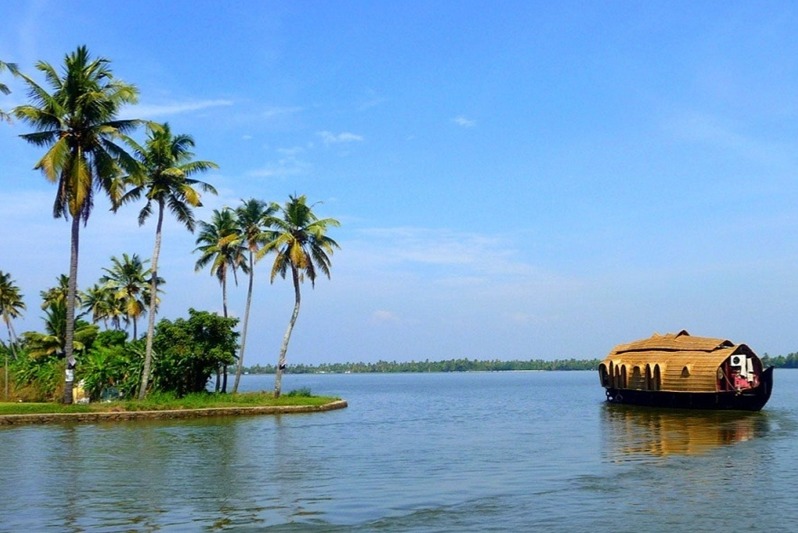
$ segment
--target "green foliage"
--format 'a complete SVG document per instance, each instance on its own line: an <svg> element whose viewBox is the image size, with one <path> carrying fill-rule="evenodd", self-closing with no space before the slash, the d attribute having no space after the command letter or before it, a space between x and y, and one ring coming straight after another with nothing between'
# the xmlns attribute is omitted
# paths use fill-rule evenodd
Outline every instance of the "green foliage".
<svg viewBox="0 0 798 533"><path fill-rule="evenodd" d="M237 346L236 341L238 334L233 330L239 319L222 317L212 313L190 309L188 319L178 319L173 322L165 319L158 323L154 340L154 351L156 355L154 363L154 377L153 390L170 391L180 396L195 392L204 391L212 374L219 366L232 364Z"/></svg>
<svg viewBox="0 0 798 533"><path fill-rule="evenodd" d="M798 368L798 353L791 353L786 356L783 355L772 357L766 354L762 358L763 365L766 367L773 366L777 368Z"/></svg>
<svg viewBox="0 0 798 533"><path fill-rule="evenodd" d="M13 376L15 393L16 398L27 401L48 401L54 399L59 393L59 389L63 382L65 364L63 359L58 357L32 357L24 350L12 364L10 371Z"/></svg>
<svg viewBox="0 0 798 533"><path fill-rule="evenodd" d="M126 331L113 329L114 330L106 330L99 333L95 339L94 346L101 346L105 347L118 346L122 346L126 343L128 335Z"/></svg>
<svg viewBox="0 0 798 533"><path fill-rule="evenodd" d="M284 395L290 397L310 397L312 396L310 388L306 387L301 388L293 390Z"/></svg>
<svg viewBox="0 0 798 533"><path fill-rule="evenodd" d="M143 344L141 340L129 343L103 345L98 343L86 356L80 359L79 371L77 377L84 382L84 386L91 400L127 398L133 397L138 389L143 360ZM102 340L117 341L113 337L108 336Z"/></svg>

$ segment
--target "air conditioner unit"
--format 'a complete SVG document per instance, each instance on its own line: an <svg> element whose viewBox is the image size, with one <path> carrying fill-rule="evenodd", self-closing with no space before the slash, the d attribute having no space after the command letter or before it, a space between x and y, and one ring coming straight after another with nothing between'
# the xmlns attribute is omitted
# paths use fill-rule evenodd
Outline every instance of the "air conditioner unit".
<svg viewBox="0 0 798 533"><path fill-rule="evenodd" d="M731 358L731 366L740 367L746 367L746 356L742 355L733 355Z"/></svg>

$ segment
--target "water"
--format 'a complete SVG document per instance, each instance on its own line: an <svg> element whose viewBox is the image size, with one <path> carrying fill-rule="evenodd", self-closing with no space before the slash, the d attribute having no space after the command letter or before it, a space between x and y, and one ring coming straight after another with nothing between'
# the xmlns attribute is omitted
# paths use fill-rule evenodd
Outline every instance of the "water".
<svg viewBox="0 0 798 533"><path fill-rule="evenodd" d="M338 395L350 402L347 409L320 414L0 428L0 530L5 531L447 531L651 531L798 530L794 488L798 477L798 372L777 369L773 398L762 413L678 413L606 405L594 372L343 375L286 375L283 390L309 387L314 394ZM242 389L271 389L273 376L244 376Z"/></svg>

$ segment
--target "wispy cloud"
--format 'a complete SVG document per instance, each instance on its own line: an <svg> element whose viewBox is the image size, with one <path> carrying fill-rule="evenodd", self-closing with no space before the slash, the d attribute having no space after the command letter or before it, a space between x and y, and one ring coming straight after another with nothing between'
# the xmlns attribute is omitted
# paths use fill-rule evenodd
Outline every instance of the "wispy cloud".
<svg viewBox="0 0 798 533"><path fill-rule="evenodd" d="M371 323L392 323L399 322L399 318L394 312L386 310L380 309L381 310L376 310L372 313L371 318Z"/></svg>
<svg viewBox="0 0 798 533"><path fill-rule="evenodd" d="M358 107L357 110L361 112L377 107L381 105L387 101L387 99L383 97L374 96L362 102Z"/></svg>
<svg viewBox="0 0 798 533"><path fill-rule="evenodd" d="M126 108L121 114L126 118L134 117L147 119L152 118L195 112L217 107L223 107L232 106L234 102L230 100L220 99L214 100L202 100L196 101L174 102L162 104L140 104Z"/></svg>
<svg viewBox="0 0 798 533"><path fill-rule="evenodd" d="M282 107L277 106L273 107L270 107L264 110L262 113L263 118L267 119L271 119L288 115L296 114L301 112L305 109L299 106L287 107Z"/></svg>
<svg viewBox="0 0 798 533"><path fill-rule="evenodd" d="M365 139L360 135L348 132L342 132L337 134L327 131L321 131L317 133L325 144L334 144L356 142L361 142Z"/></svg>
<svg viewBox="0 0 798 533"><path fill-rule="evenodd" d="M461 115L458 116L451 120L459 126L466 128L470 128L476 126L476 122L473 120Z"/></svg>
<svg viewBox="0 0 798 533"><path fill-rule="evenodd" d="M763 163L789 166L794 164L793 158L784 155L791 153L789 147L766 141L740 133L734 124L727 123L715 116L699 113L683 113L666 121L664 127L674 137L683 141L711 146L734 152L746 158Z"/></svg>
<svg viewBox="0 0 798 533"><path fill-rule="evenodd" d="M452 231L453 230L408 227L376 228L362 231L373 258L378 257L383 266L390 264L397 266L421 265L440 270L440 274L445 277L454 275L462 280L477 281L486 275L533 277L539 274L538 270L532 266L521 261L517 258L518 253L513 244L501 236ZM375 251L374 245L381 249Z"/></svg>
<svg viewBox="0 0 798 533"><path fill-rule="evenodd" d="M274 177L279 178L300 175L307 173L311 166L310 164L297 158L295 154L299 153L286 148L286 152L282 152L284 156L276 161L268 163L260 168L247 172L246 175L252 177L270 178Z"/></svg>

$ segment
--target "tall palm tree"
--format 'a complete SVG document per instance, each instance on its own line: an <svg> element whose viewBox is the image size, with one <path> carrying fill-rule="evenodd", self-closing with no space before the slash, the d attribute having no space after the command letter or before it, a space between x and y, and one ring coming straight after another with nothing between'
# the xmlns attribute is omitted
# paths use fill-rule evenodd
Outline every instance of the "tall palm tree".
<svg viewBox="0 0 798 533"><path fill-rule="evenodd" d="M9 348L15 360L17 356L15 345L17 340L15 332L13 327L12 320L19 317L22 312L26 308L20 290L15 281L11 279L11 275L0 270L0 315L7 328L9 343ZM4 397L7 401L9 392L8 379L8 353L6 351L4 365Z"/></svg>
<svg viewBox="0 0 798 533"><path fill-rule="evenodd" d="M138 215L141 226L152 213L154 203L157 207L157 217L154 248L151 261L152 279L149 293L158 294L158 263L161 245L164 214L167 208L192 234L195 229L195 221L192 208L201 206L201 195L197 189L214 194L218 193L211 185L193 178L191 176L218 167L215 163L208 161L192 161L193 154L189 149L194 147L194 139L186 134L173 135L168 124L150 126L147 139L144 147L136 146L135 154L140 163L141 168L137 175L133 177L134 187L121 198L123 203L139 199L143 195L148 200ZM147 336L143 372L139 394L139 399L144 399L147 395L152 356L152 349L156 314L153 299L149 310Z"/></svg>
<svg viewBox="0 0 798 533"><path fill-rule="evenodd" d="M290 338L299 313L301 297L300 286L306 276L314 288L318 270L329 278L331 262L329 255L333 254L335 248L341 248L334 240L326 235L328 227L337 227L341 224L333 218L320 219L313 213L312 206L307 205L306 196L297 197L291 196L284 206L280 208L281 216L274 219L276 238L258 253L259 258L269 251L274 250L276 254L271 273L271 282L279 274L283 279L290 269L295 295L294 309L282 342L276 373L274 397L279 397L281 393L281 379L285 366L286 354Z"/></svg>
<svg viewBox="0 0 798 533"><path fill-rule="evenodd" d="M246 345L249 318L253 291L255 254L265 245L275 239L276 235L269 228L274 225L274 215L279 209L279 205L273 202L269 204L260 200L252 198L246 201L242 200L242 204L236 210L239 232L243 239L247 249L248 281L248 286L240 349L236 369L236 375L232 392L236 394L240 382Z"/></svg>
<svg viewBox="0 0 798 533"><path fill-rule="evenodd" d="M137 253L131 256L123 252L121 260L115 256L111 257L112 267L103 269L106 274L101 277L100 281L113 291L115 300L120 303L126 323L133 323L133 340L138 339L137 324L138 318L145 314L147 304L157 305L157 297L153 297L150 291L152 272L146 265L150 260L141 260Z"/></svg>
<svg viewBox="0 0 798 533"><path fill-rule="evenodd" d="M202 253L195 265L196 272L210 265L210 274L217 277L222 288L223 306L223 317L228 318L227 291L228 270L232 272L234 281L237 286L237 271L239 267L245 274L249 272L245 257L246 248L239 232L235 212L227 207L220 210L214 210L210 222L199 221L200 232L196 240L197 248L193 251L198 251ZM226 392L227 371L225 366L223 370L223 379L221 391ZM221 381L217 378L216 385L217 392Z"/></svg>
<svg viewBox="0 0 798 533"><path fill-rule="evenodd" d="M103 190L115 205L121 196L120 166L132 171L136 163L119 142L141 122L136 120L116 120L121 107L137 101L137 88L114 78L108 60L103 58L91 58L87 48L81 46L65 57L63 70L60 74L51 64L41 61L35 66L43 74L51 93L24 74L19 74L29 89L30 104L15 107L14 115L34 127L37 131L21 136L28 142L48 149L34 168L42 171L49 181L58 184L53 210L54 217L71 219L71 244L65 344L66 371L63 403L72 403L75 361L73 349L80 233L80 221L86 223L92 210L95 190Z"/></svg>

